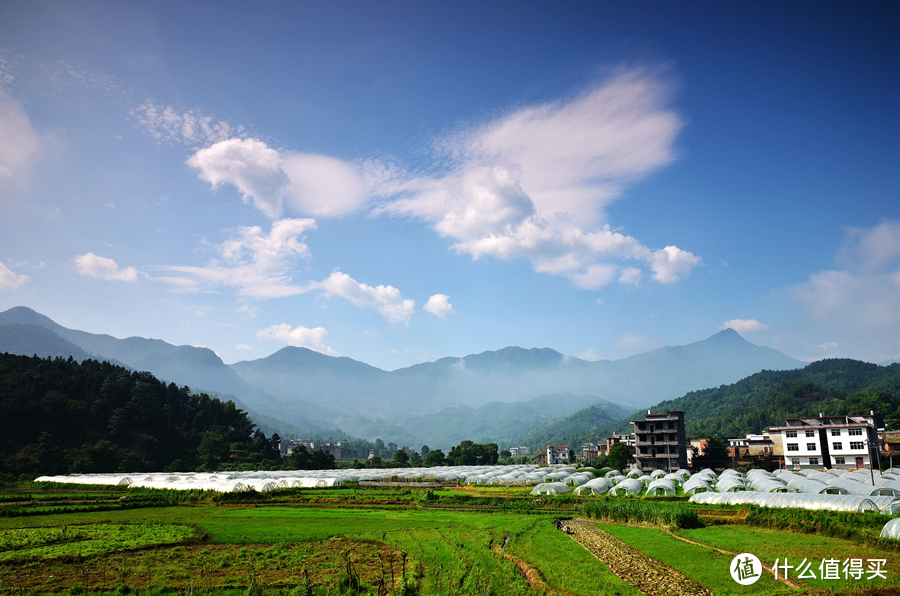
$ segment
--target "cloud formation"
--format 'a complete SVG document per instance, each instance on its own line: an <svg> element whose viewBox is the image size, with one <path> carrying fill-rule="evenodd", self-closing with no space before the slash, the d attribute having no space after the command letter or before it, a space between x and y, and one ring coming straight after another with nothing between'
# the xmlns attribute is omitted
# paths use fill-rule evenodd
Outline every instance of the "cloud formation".
<svg viewBox="0 0 900 596"><path fill-rule="evenodd" d="M97 279L134 282L138 281L138 275L137 270L133 267L127 267L120 270L118 264L112 259L98 256L90 252L83 255L77 256L73 259L80 274Z"/></svg>
<svg viewBox="0 0 900 596"><path fill-rule="evenodd" d="M437 147L454 165L439 175L394 177L376 188L383 200L374 213L415 218L429 222L440 235L454 239L453 249L474 257L525 258L531 261L535 271L567 277L577 288L594 289L616 282L633 285L641 278L633 264L620 269L619 261L639 261L651 269L653 280L670 285L688 276L701 258L674 245L655 250L603 223L605 208L621 195L626 185L670 163L674 158L673 140L681 126L680 117L667 107L668 85L655 73L638 70L624 73L572 99L522 109L440 141Z"/></svg>
<svg viewBox="0 0 900 596"><path fill-rule="evenodd" d="M41 144L38 134L33 130L29 117L17 100L6 94L0 87L0 207L26 186L32 169L40 154Z"/></svg>
<svg viewBox="0 0 900 596"><path fill-rule="evenodd" d="M278 325L273 325L257 332L257 337L264 339L270 339L282 341L292 346L307 348L325 354L332 356L341 356L336 351L324 344L323 339L328 332L322 327L317 327L312 329L299 325L294 328L287 324L282 324Z"/></svg>
<svg viewBox="0 0 900 596"><path fill-rule="evenodd" d="M893 359L900 357L900 308L900 221L888 220L870 228L847 228L845 245L834 258L838 268L812 273L807 281L788 288L784 293L790 303L799 308L806 322L827 340L823 343L837 345L848 353L868 353L875 361ZM860 336L866 338L865 345L858 344Z"/></svg>
<svg viewBox="0 0 900 596"><path fill-rule="evenodd" d="M336 158L316 154L281 152L254 138L229 138L215 143L194 153L185 163L197 171L199 177L215 189L224 184L231 184L241 192L245 203L251 203L267 216L274 219L283 216L285 204L292 213L322 217L338 217L356 212L369 200L370 184L359 167Z"/></svg>
<svg viewBox="0 0 900 596"><path fill-rule="evenodd" d="M391 286L379 285L374 287L358 282L348 275L336 270L325 280L296 283L293 279L297 261L310 259L309 247L303 242L303 234L316 228L315 219L304 218L300 219L281 219L273 222L268 234L259 226L238 227L231 238L214 247L217 257L204 266L169 266L158 268L177 275L155 277L157 281L167 283L184 292L214 291L223 288L233 288L243 297L262 299L279 298L320 291L327 297L336 296L346 299L359 308L374 308L390 322L407 322L414 311L415 301L404 299L399 290ZM245 305L241 310L251 310Z"/></svg>
<svg viewBox="0 0 900 596"><path fill-rule="evenodd" d="M326 296L339 296L349 301L359 308L374 308L379 312L389 321L395 323L407 323L414 311L415 304L414 300L403 299L399 290L391 286L381 285L374 287L358 282L345 273L335 270L328 278L315 284L316 288L324 291Z"/></svg>
<svg viewBox="0 0 900 596"><path fill-rule="evenodd" d="M28 276L22 275L17 275L2 263L0 263L0 290L13 290L24 284L29 279Z"/></svg>
<svg viewBox="0 0 900 596"><path fill-rule="evenodd" d="M296 259L309 259L309 251L301 236L317 227L313 219L283 219L273 222L268 233L264 233L260 226L249 226L238 228L233 236L215 248L218 256L203 267L189 266L169 266L160 269L182 274L176 277L156 278L188 291L200 291L223 287L235 288L241 296L256 298L276 298L300 294L309 291L309 287L293 285L290 273Z"/></svg>
<svg viewBox="0 0 900 596"><path fill-rule="evenodd" d="M456 312L453 308L449 301L449 297L443 294L436 294L431 296L423 307L424 310L444 320L448 315Z"/></svg>
<svg viewBox="0 0 900 596"><path fill-rule="evenodd" d="M234 127L226 121L220 121L195 109L184 110L171 106L161 106L148 99L129 113L132 118L151 138L161 142L184 144L191 146L201 146L245 135L243 126Z"/></svg>
<svg viewBox="0 0 900 596"><path fill-rule="evenodd" d="M282 168L282 160L280 154L259 140L232 138L214 144L198 151L186 161L187 165L197 170L200 178L210 184L214 190L223 184L232 184L241 192L245 203L251 203L267 216L274 219L279 217L283 214L282 198L290 181Z"/></svg>
<svg viewBox="0 0 900 596"><path fill-rule="evenodd" d="M754 332L768 330L769 326L755 319L733 319L723 323L720 327L720 329L732 329L739 333L752 333Z"/></svg>

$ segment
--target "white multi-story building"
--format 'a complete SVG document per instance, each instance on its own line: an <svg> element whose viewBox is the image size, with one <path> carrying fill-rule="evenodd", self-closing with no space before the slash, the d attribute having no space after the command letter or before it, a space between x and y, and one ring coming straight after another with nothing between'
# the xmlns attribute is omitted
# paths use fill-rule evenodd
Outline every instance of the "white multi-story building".
<svg viewBox="0 0 900 596"><path fill-rule="evenodd" d="M786 419L786 426L769 428L771 434L780 434L783 448L785 467L842 468L870 468L874 460L877 466L879 444L874 413L862 416L826 416Z"/></svg>
<svg viewBox="0 0 900 596"><path fill-rule="evenodd" d="M551 465L558 464L565 464L569 463L570 450L568 446L550 446L548 445L546 449L547 463Z"/></svg>

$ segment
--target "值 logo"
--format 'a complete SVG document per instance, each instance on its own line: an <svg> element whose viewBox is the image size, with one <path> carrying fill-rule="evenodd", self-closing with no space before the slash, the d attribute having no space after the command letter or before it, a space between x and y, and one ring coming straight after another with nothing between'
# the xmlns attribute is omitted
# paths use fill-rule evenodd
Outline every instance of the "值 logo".
<svg viewBox="0 0 900 596"><path fill-rule="evenodd" d="M750 585L758 581L762 574L762 565L759 559L755 555L748 553L742 553L733 558L730 565L730 571L733 578L736 582L742 585Z"/></svg>

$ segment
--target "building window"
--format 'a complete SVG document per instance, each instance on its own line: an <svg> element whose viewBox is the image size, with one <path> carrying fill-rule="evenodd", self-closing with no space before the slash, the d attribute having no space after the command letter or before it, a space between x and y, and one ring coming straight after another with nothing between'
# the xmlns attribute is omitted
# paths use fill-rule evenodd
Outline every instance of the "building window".
<svg viewBox="0 0 900 596"><path fill-rule="evenodd" d="M860 428L850 428L852 429L848 429L848 434L851 436L861 436L862 434L862 429Z"/></svg>
<svg viewBox="0 0 900 596"><path fill-rule="evenodd" d="M864 449L864 442L850 442L850 449Z"/></svg>
<svg viewBox="0 0 900 596"><path fill-rule="evenodd" d="M841 434L841 430L839 429L832 429L831 432L831 436L835 437L836 436L840 436Z"/></svg>
<svg viewBox="0 0 900 596"><path fill-rule="evenodd" d="M819 459L817 458L809 458L809 465L819 465Z"/></svg>
<svg viewBox="0 0 900 596"><path fill-rule="evenodd" d="M787 450L790 451L799 451L799 447L797 443L788 443L787 446Z"/></svg>
<svg viewBox="0 0 900 596"><path fill-rule="evenodd" d="M839 451L843 449L842 444L841 442L833 442L833 449L837 451Z"/></svg>
<svg viewBox="0 0 900 596"><path fill-rule="evenodd" d="M845 463L845 458L843 457L835 457L835 464L838 465L844 465Z"/></svg>
<svg viewBox="0 0 900 596"><path fill-rule="evenodd" d="M807 443L806 445L806 449L809 451L815 451L817 448L817 444L815 443Z"/></svg>
<svg viewBox="0 0 900 596"><path fill-rule="evenodd" d="M784 432L787 438L796 438L797 436L797 431L795 430L789 430Z"/></svg>
<svg viewBox="0 0 900 596"><path fill-rule="evenodd" d="M805 436L809 438L815 436L815 431L813 430L806 430L805 432Z"/></svg>

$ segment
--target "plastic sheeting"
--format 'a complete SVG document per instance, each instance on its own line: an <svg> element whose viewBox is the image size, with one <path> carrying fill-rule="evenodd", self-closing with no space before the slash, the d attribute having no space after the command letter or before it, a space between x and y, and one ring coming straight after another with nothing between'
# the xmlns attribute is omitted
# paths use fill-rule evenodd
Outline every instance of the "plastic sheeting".
<svg viewBox="0 0 900 596"><path fill-rule="evenodd" d="M648 485L646 495L676 495L676 484L670 480L664 479L659 479L652 482Z"/></svg>
<svg viewBox="0 0 900 596"><path fill-rule="evenodd" d="M797 508L815 510L848 511L862 512L867 511L880 511L871 499L865 497L848 495L809 494L793 493L762 493L754 491L736 493L697 493L690 497L689 501L694 503L709 504L753 504L761 506L780 508Z"/></svg>
<svg viewBox="0 0 900 596"><path fill-rule="evenodd" d="M609 493L614 496L627 495L640 495L644 488L642 483L636 479L630 478L623 480L610 489Z"/></svg>
<svg viewBox="0 0 900 596"><path fill-rule="evenodd" d="M606 494L613 486L611 481L605 478L595 478L580 486L574 489L574 494L581 495L587 494L593 495Z"/></svg>
<svg viewBox="0 0 900 596"><path fill-rule="evenodd" d="M539 484L532 490L530 494L535 495L539 495L544 494L549 495L562 494L570 492L569 486L562 482L550 482L548 483L543 483Z"/></svg>
<svg viewBox="0 0 900 596"><path fill-rule="evenodd" d="M895 540L900 540L900 518L895 518L886 523L881 532L880 537Z"/></svg>

